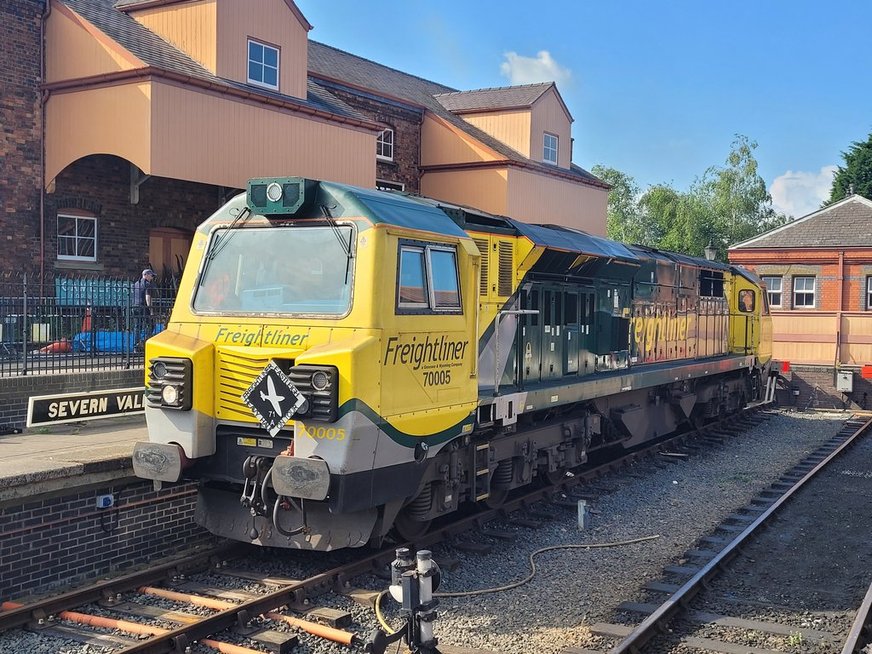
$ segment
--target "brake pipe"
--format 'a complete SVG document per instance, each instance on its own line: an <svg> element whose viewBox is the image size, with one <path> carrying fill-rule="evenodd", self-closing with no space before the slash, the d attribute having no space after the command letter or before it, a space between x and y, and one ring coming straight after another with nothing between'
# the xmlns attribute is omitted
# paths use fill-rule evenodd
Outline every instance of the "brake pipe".
<svg viewBox="0 0 872 654"><path fill-rule="evenodd" d="M354 633L298 618L284 615L274 612L264 614L270 619L284 622L312 635L348 646L357 645L362 645L364 641ZM179 602L184 602L217 610L222 610L237 607L235 603L223 600L205 597L198 595L178 592L152 587L141 587L138 592Z"/></svg>
<svg viewBox="0 0 872 654"><path fill-rule="evenodd" d="M169 629L118 619L89 615L71 611L62 611L57 615L61 619L76 623L99 628L115 629L137 635L161 635L169 632ZM224 654L262 654L260 651L230 643L208 639L201 639L199 642ZM4 602L1 609L8 610L19 608L24 605L12 602Z"/></svg>

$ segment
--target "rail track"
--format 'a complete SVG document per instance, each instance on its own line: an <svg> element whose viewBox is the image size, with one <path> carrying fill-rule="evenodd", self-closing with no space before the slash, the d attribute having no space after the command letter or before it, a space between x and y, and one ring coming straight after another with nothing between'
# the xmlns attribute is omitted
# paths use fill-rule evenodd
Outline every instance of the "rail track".
<svg viewBox="0 0 872 654"><path fill-rule="evenodd" d="M367 649L368 636L342 630L348 620L337 612L317 607L319 597L331 592L373 602L377 593L355 589L354 578L369 573L383 575L401 543L378 551L350 551L341 554L342 562L301 579L280 579L245 570L243 560L249 547L236 544L180 561L167 563L22 606L5 603L0 614L0 632L21 626L49 637L59 637L110 647L126 654L143 653L184 652L197 643L222 651L250 654L256 646L283 653L296 645L296 636L284 626L275 630L276 622L355 648ZM494 520L532 511L533 518L513 518L519 524L536 528L536 508L549 504L575 509L579 499L596 479L653 456L666 462L671 457L683 457L708 443L719 443L766 419L765 407L759 406L700 430L673 436L617 459L570 473L551 486L534 489L509 497L501 507L459 516L449 522L435 525L428 533L405 545L414 551L428 548L466 532L494 535L487 525ZM203 586L186 582L187 575L212 569L218 575L241 578L263 585L256 593ZM145 596L167 599L181 606L198 607L193 611L157 608L141 601ZM251 645L236 645L241 640Z"/></svg>
<svg viewBox="0 0 872 654"><path fill-rule="evenodd" d="M865 470L872 454L872 419L851 419L837 435L756 497L746 508L730 516L713 535L700 539L699 548L686 553L681 565L666 567L663 580L646 583L643 587L648 596L667 596L660 602L626 602L617 607L619 622L594 624L590 630L601 638L597 649L570 646L562 654L620 654L656 652L722 652L728 654L824 653L853 654L868 645L872 586L863 597L850 589L857 575L868 581L872 550L866 535L869 512L851 513L851 508L868 506L872 496L872 482L861 488L851 483L852 478L872 479L872 472ZM648 616L634 627L625 623L638 614ZM802 562L792 554L802 552Z"/></svg>

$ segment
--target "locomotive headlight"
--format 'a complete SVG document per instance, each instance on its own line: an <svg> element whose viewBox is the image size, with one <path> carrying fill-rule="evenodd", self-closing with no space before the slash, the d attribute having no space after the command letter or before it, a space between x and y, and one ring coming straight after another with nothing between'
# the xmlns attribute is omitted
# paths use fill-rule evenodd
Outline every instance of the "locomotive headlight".
<svg viewBox="0 0 872 654"><path fill-rule="evenodd" d="M157 357L149 364L145 392L145 399L147 406L155 408L178 410L186 411L192 409L193 363L191 359L178 357Z"/></svg>
<svg viewBox="0 0 872 654"><path fill-rule="evenodd" d="M325 422L335 422L338 418L339 382L338 370L335 366L327 365L301 364L290 368L288 376L291 381L303 395L308 402L296 412L301 419Z"/></svg>
<svg viewBox="0 0 872 654"><path fill-rule="evenodd" d="M166 377L167 373L167 367L165 362L161 361L156 361L152 366L152 374L155 379L162 379Z"/></svg>
<svg viewBox="0 0 872 654"><path fill-rule="evenodd" d="M311 380L312 387L317 391L321 391L326 390L330 382L330 377L324 370L319 370L313 373Z"/></svg>
<svg viewBox="0 0 872 654"><path fill-rule="evenodd" d="M161 392L161 397L163 402L168 405L174 406L178 404L180 395L178 387L173 385L165 385Z"/></svg>
<svg viewBox="0 0 872 654"><path fill-rule="evenodd" d="M283 192L282 186L277 183L273 182L268 185L266 191L267 198L272 202L278 202L282 198Z"/></svg>

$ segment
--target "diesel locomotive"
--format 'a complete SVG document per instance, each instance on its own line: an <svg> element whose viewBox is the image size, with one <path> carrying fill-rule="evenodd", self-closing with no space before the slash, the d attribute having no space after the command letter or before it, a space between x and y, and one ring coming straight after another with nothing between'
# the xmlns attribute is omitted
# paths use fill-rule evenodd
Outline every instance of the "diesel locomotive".
<svg viewBox="0 0 872 654"><path fill-rule="evenodd" d="M762 395L771 359L771 328L766 297L758 279L746 270L712 261L620 243L564 227L530 224L428 199L297 178L256 179L198 228L167 329L146 343L145 399L149 441L136 443L133 460L136 475L160 483L199 479L196 520L217 535L267 546L326 550L380 543L392 529L409 539L427 530L433 520L474 502L498 507L513 489L532 483L552 483L602 448L631 448L681 428L731 413Z"/></svg>

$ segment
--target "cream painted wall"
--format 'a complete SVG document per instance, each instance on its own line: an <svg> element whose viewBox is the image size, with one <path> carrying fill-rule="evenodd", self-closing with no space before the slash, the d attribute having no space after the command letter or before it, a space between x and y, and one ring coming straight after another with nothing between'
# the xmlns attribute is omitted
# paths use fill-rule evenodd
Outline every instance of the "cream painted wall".
<svg viewBox="0 0 872 654"><path fill-rule="evenodd" d="M49 83L139 68L144 66L143 62L111 40L90 23L79 16L63 5L55 4L46 24L46 81Z"/></svg>
<svg viewBox="0 0 872 654"><path fill-rule="evenodd" d="M146 173L151 172L151 84L146 82L67 93L55 93L50 96L46 106L46 185L48 186L63 169L80 158L93 154L113 154L132 162Z"/></svg>
<svg viewBox="0 0 872 654"><path fill-rule="evenodd" d="M308 32L284 0L257 0L256 4L249 0L221 0L218 15L218 28L217 75L245 83L247 80L248 37L278 48L280 52L279 67L279 93L306 99Z"/></svg>
<svg viewBox="0 0 872 654"><path fill-rule="evenodd" d="M485 169L469 169L453 171L437 171L425 173L421 179L421 192L424 196L475 208L487 212L500 215L507 215L506 191L508 172L504 166Z"/></svg>
<svg viewBox="0 0 872 654"><path fill-rule="evenodd" d="M526 222L555 224L580 229L592 234L606 236L606 227L608 192L602 189L577 183L564 179L551 177L529 170L510 167L508 171L507 211L509 216Z"/></svg>
<svg viewBox="0 0 872 654"><path fill-rule="evenodd" d="M494 161L503 157L442 119L428 113L424 117L421 133L421 166L487 161Z"/></svg>
<svg viewBox="0 0 872 654"><path fill-rule="evenodd" d="M531 153L529 157L536 161L542 162L544 151L544 136L545 132L558 136L558 167L568 169L571 161L571 123L554 89L552 87L534 103L532 110L531 143Z"/></svg>
<svg viewBox="0 0 872 654"><path fill-rule="evenodd" d="M144 26L198 62L211 72L216 74L217 8L217 0L202 0L168 5L131 12L131 16Z"/></svg>
<svg viewBox="0 0 872 654"><path fill-rule="evenodd" d="M259 176L296 175L369 187L375 186L375 133L339 125L278 109L192 90L170 83L155 81L153 87L152 174L231 187L243 187L249 178Z"/></svg>
<svg viewBox="0 0 872 654"><path fill-rule="evenodd" d="M526 157L530 158L531 114L530 110L517 110L513 111L464 114L462 118L491 136L504 143Z"/></svg>
<svg viewBox="0 0 872 654"><path fill-rule="evenodd" d="M51 95L46 108L46 179L48 184L67 166L80 158L93 154L114 154L134 163L146 174L231 187L244 187L250 176L297 175L369 187L375 186L375 134L278 109L186 88L172 83L154 81L120 85Z"/></svg>

